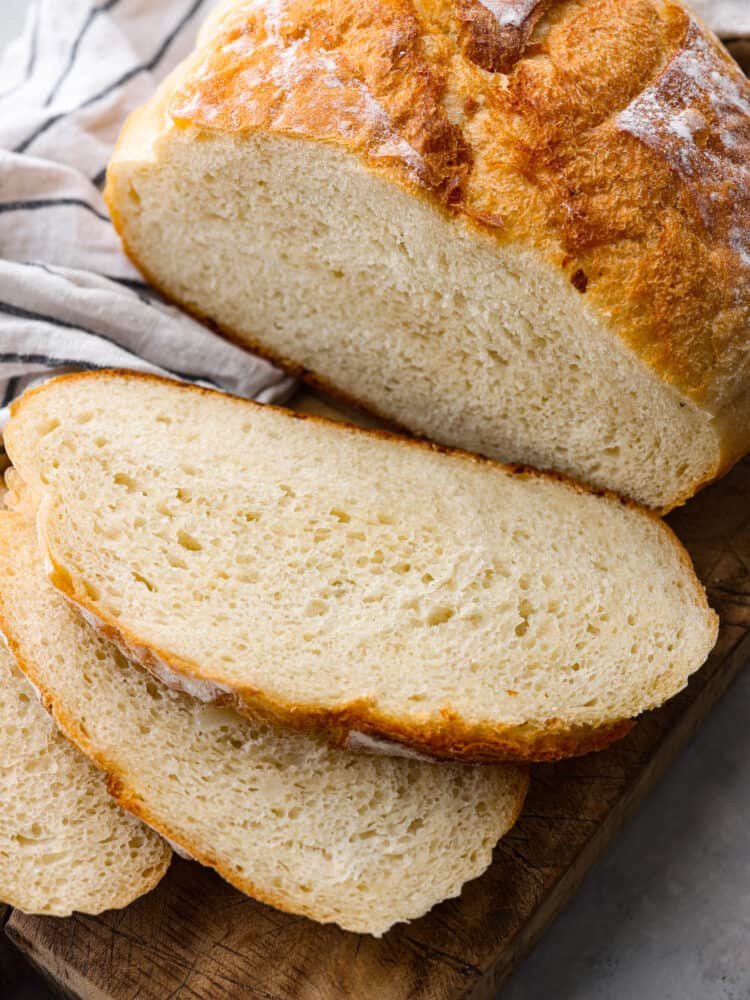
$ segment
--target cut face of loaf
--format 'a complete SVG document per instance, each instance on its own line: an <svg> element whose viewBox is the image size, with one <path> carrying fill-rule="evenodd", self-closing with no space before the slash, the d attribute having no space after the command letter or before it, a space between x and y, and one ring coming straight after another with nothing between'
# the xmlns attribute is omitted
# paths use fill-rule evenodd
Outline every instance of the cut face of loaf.
<svg viewBox="0 0 750 1000"><path fill-rule="evenodd" d="M0 891L0 900L26 913L67 916L75 911L92 914L125 906L157 885L168 866L172 854L167 844L135 818L121 811L107 792L105 777L59 733L27 679L22 675L5 645L0 643ZM50 663L56 664L58 649L47 646Z"/></svg>
<svg viewBox="0 0 750 1000"><path fill-rule="evenodd" d="M384 738L433 756L471 760L552 759L597 748L628 730L631 718L673 696L704 661L716 638L716 619L680 543L659 519L609 495L596 495L548 476L511 470L463 453L445 453L418 442L368 432L152 377L123 373L98 373L59 378L22 397L4 434L6 450L38 504L37 527L53 583L114 641L170 684L298 727L325 726L337 742Z"/></svg>
<svg viewBox="0 0 750 1000"><path fill-rule="evenodd" d="M41 689L61 727L96 764L111 773L111 787L119 802L162 832L182 850L214 868L241 890L280 908L356 931L380 935L396 922L419 917L442 899L458 895L464 882L481 874L489 864L496 841L515 823L527 788L527 774L511 765L471 768L355 755L329 749L323 739L248 721L234 712L164 688L89 629L46 579L33 527L13 513L0 515L0 617L24 669Z"/></svg>
<svg viewBox="0 0 750 1000"><path fill-rule="evenodd" d="M679 4L653 0L583 0L518 5L517 52L497 40L499 62L483 59L474 32L492 48L492 5L477 0L321 2L229 2L205 29L198 51L127 124L109 169L106 198L132 260L163 292L244 344L422 436L499 459L558 471L663 510L683 501L750 447L750 369L745 348L750 327L750 84Z"/></svg>

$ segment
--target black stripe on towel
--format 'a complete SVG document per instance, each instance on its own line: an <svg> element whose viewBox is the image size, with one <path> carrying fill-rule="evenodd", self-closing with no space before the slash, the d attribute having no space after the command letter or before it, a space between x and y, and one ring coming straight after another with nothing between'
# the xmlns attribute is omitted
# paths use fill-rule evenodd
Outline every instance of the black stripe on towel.
<svg viewBox="0 0 750 1000"><path fill-rule="evenodd" d="M20 375L8 379L4 395L0 406L6 407L16 394L17 387L21 379Z"/></svg>
<svg viewBox="0 0 750 1000"><path fill-rule="evenodd" d="M78 324L67 321L60 318L20 307L4 302L0 302L0 312L16 318L45 323L66 329L76 330L89 335L94 336L110 344L127 351L129 349L106 335Z"/></svg>
<svg viewBox="0 0 750 1000"><path fill-rule="evenodd" d="M100 276L134 291L140 291L151 294L154 298L161 298L160 293L152 286L146 282L141 280L115 276L107 274L102 274Z"/></svg>
<svg viewBox="0 0 750 1000"><path fill-rule="evenodd" d="M154 304L144 296L150 295L152 299L157 299L163 301L163 297L153 286L142 280L117 276L101 272L90 272L95 275L143 295L138 294L142 301L149 305ZM56 270L51 266L39 261L22 261L21 266L41 269L51 276L66 280L70 280L67 275Z"/></svg>
<svg viewBox="0 0 750 1000"><path fill-rule="evenodd" d="M115 339L105 334L62 319L12 305L5 302L0 302L0 312L16 318L45 323L55 327L78 331L105 342L135 357L135 352ZM183 372L156 361L149 361L148 363L167 372L180 379L193 382L202 382L218 387L216 382L207 375ZM129 367L121 364L120 365L92 366L97 368L106 367ZM73 365L81 365L78 361L70 360L66 362ZM0 362L4 357L0 355Z"/></svg>
<svg viewBox="0 0 750 1000"><path fill-rule="evenodd" d="M84 370L98 370L108 366L102 366L92 363L71 359L54 358L44 354L16 352L0 352L0 364L6 362L11 363L40 364L52 368L67 366L74 367Z"/></svg>
<svg viewBox="0 0 750 1000"><path fill-rule="evenodd" d="M43 104L46 108L52 103L60 88L73 68L75 63L80 45L89 28L99 14L110 10L121 0L107 0L103 5L90 7L85 20L71 47L66 65Z"/></svg>
<svg viewBox="0 0 750 1000"><path fill-rule="evenodd" d="M11 212L31 210L37 210L58 207L78 207L86 210L104 222L110 223L109 217L84 200L70 197L62 197L60 198L29 200L20 200L8 202L0 202L0 214Z"/></svg>
<svg viewBox="0 0 750 1000"><path fill-rule="evenodd" d="M124 85L141 72L154 70L166 53L171 44L197 12L206 0L194 0L189 9L183 14L178 23L163 41L153 56L148 62L134 66L119 78L77 106L68 111L51 116L30 135L14 148L13 152L21 154L26 151L33 142L59 121L67 116L90 106Z"/></svg>

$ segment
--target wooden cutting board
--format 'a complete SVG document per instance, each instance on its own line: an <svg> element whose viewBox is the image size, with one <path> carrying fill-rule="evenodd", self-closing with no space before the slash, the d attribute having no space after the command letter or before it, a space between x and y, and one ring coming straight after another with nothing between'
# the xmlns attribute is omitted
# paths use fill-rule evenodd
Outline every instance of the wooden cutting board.
<svg viewBox="0 0 750 1000"><path fill-rule="evenodd" d="M660 710L644 717L627 739L604 752L561 764L535 766L526 806L517 827L498 845L490 871L466 887L460 898L443 903L418 922L398 926L379 941L281 913L242 896L208 869L176 858L160 887L128 908L99 917L39 918L13 913L6 924L6 934L59 988L77 997L112 1000L137 997L141 1000L256 998L260 1000L485 1000L492 997L578 888L581 881L750 656L750 460L669 518L691 553L723 625L713 655L682 695Z"/></svg>

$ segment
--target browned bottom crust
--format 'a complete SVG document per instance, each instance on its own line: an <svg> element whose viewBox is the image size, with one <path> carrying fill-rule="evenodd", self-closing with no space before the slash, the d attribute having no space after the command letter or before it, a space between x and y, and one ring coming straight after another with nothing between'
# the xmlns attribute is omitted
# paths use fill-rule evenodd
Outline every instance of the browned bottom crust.
<svg viewBox="0 0 750 1000"><path fill-rule="evenodd" d="M599 726L567 725L558 718L515 725L468 724L451 708L442 709L440 721L410 722L380 712L365 698L334 709L313 705L300 706L268 695L260 690L244 687L231 692L218 689L211 700L218 704L230 706L243 715L304 732L325 732L332 747L360 750L358 737L363 736L383 744L379 751L394 756L419 756L436 761L457 761L469 764L489 764L503 762L531 763L558 760L599 750L626 735L635 723L629 719L615 720ZM190 680L203 680L220 686L221 682L208 678L198 665L145 645L140 639L112 620L104 621L90 604L76 595L69 574L57 565L47 552L51 567L48 574L51 582L71 603L81 609L87 620L101 635L120 649L125 656L146 668L160 681L179 690L187 690ZM187 679L184 689L180 682L181 675Z"/></svg>

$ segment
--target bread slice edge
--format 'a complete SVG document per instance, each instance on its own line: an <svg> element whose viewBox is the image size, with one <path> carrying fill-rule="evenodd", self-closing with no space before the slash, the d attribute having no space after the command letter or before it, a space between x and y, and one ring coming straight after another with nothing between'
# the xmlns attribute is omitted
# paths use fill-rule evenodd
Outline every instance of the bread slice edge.
<svg viewBox="0 0 750 1000"><path fill-rule="evenodd" d="M44 538L45 498L36 512L38 536L50 581L107 640L118 646L125 655L152 672L159 680L204 700L230 705L243 714L304 731L326 728L334 746L355 748L363 736L380 745L379 751L395 755L415 753L437 760L456 760L473 763L554 761L599 750L629 733L635 723L632 718L612 719L600 725L570 724L556 717L510 726L467 723L449 709L443 710L441 723L413 725L382 712L363 698L333 709L312 703L300 706L251 687L227 689L200 664L174 655L150 644L81 595L65 567L56 562ZM686 583L693 591L696 606L703 611L713 647L718 633L718 617L708 605L705 592L685 548L669 526L656 513L610 491L596 489L556 473L503 464L476 454L377 429L368 429L227 394L222 394L248 407L269 407L290 419L314 421L334 428L339 432L387 439L403 446L437 451L461 460L502 469L510 475L552 480L569 489L617 503L651 519L666 535L686 573ZM31 399L45 392L61 380L116 378L128 382L156 382L185 392L216 395L215 390L182 383L162 376L125 370L109 369L59 376L26 393L11 405L11 422L6 428L6 450L22 471L23 459L14 436L14 421Z"/></svg>
<svg viewBox="0 0 750 1000"><path fill-rule="evenodd" d="M0 586L0 630L7 638L8 645L21 671L38 691L48 712L64 736L106 776L108 792L122 809L134 816L163 837L177 852L213 869L230 884L252 898L287 913L304 916L321 923L330 922L336 918L315 907L259 887L250 878L241 876L218 857L169 824L164 818L156 815L141 799L136 788L110 757L95 746L86 731L64 707L63 700L47 687L33 661L24 654L24 644L18 639L5 607ZM515 773L516 783L512 810L506 826L506 832L514 826L521 812L529 786L530 777L527 769L518 768ZM0 547L8 546L5 527L13 522L25 528L29 523L22 513L15 511L0 511ZM359 926L352 922L346 929L358 933L365 933L379 937L394 924L373 929L373 925Z"/></svg>

